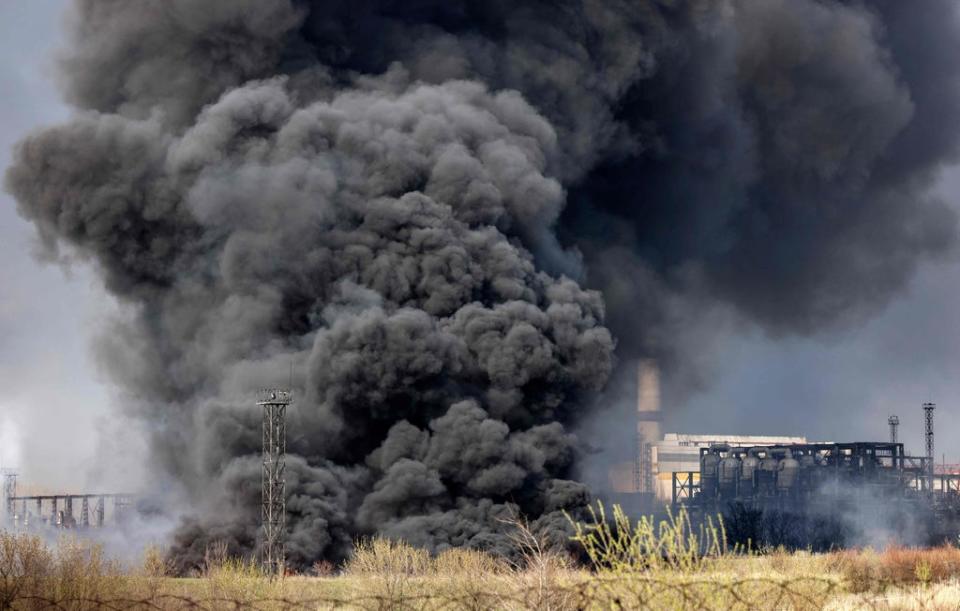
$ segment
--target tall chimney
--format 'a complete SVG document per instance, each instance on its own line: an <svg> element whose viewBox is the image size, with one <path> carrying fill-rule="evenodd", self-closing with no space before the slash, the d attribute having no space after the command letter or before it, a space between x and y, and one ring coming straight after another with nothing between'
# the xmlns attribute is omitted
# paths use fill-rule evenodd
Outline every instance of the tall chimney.
<svg viewBox="0 0 960 611"><path fill-rule="evenodd" d="M637 491L643 493L655 493L654 477L652 461L652 449L654 444L662 439L661 424L659 369L655 359L644 359L639 362L637 374L637 452L635 473Z"/></svg>

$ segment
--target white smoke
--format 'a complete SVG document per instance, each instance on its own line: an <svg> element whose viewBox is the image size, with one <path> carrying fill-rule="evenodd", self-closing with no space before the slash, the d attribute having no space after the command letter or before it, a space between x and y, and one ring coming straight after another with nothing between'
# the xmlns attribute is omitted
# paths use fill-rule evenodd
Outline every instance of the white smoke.
<svg viewBox="0 0 960 611"><path fill-rule="evenodd" d="M21 429L19 425L10 414L10 410L5 406L0 406L0 448L0 467L7 468L17 468L21 466L21 450L22 446L21 437Z"/></svg>

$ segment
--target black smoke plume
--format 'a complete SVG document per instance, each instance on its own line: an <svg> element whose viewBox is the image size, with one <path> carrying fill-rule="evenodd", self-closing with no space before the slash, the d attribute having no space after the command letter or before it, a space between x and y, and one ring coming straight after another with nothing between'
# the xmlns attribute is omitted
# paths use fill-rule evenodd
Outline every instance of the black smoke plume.
<svg viewBox="0 0 960 611"><path fill-rule="evenodd" d="M292 378L297 403L290 426L288 553L295 565L344 555L353 536L380 532L435 549L460 545L504 549L502 518L522 511L550 532L563 527L562 512L584 505L587 488L572 480L579 447L570 427L590 417L590 408L619 357L658 356L668 364L681 362L683 323L671 303L724 303L774 333L806 333L863 316L884 304L920 262L954 246L956 214L928 192L939 168L956 157L960 130L959 35L953 1L715 0L414 1L174 0L76 0L60 65L65 98L76 108L70 121L29 135L19 146L5 181L51 257L87 260L130 314L97 343L104 364L127 394L124 409L148 433L157 486L187 502L174 550L183 568L196 561L207 541L224 538L241 550L255 546L259 490L259 423L251 391Z"/></svg>

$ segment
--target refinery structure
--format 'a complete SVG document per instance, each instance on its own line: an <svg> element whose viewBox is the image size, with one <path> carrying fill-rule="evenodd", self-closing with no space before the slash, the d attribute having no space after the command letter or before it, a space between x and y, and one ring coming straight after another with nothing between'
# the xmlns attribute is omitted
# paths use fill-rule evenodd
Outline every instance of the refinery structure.
<svg viewBox="0 0 960 611"><path fill-rule="evenodd" d="M665 508L684 509L701 518L721 514L733 521L744 515L776 517L803 532L801 537L789 540L802 547L811 546L813 525L832 533L825 545L844 545L840 527L832 531L823 524L836 526L846 520L885 521L891 530L920 522L922 534L914 542L936 543L960 529L960 466L935 463L934 428L935 403L922 403L915 416L924 429L924 453L911 456L898 440L899 415L888 417L889 440L859 442L837 441L813 441L801 436L764 436L663 433L658 369L653 361L640 362L637 373L636 436L634 460L614 465L608 473L608 488L600 496L623 506L629 513L655 513Z"/></svg>
<svg viewBox="0 0 960 611"><path fill-rule="evenodd" d="M18 474L14 469L3 469L3 507L7 525L17 528L44 527L67 529L101 528L122 523L126 520L133 506L135 495L126 493L52 494L34 494L24 495L18 494L17 482Z"/></svg>
<svg viewBox="0 0 960 611"><path fill-rule="evenodd" d="M639 362L637 369L636 444L633 461L618 464L610 469L608 480L609 488L605 496L635 511L647 511L674 501L674 473L687 474L698 486L702 449L720 446L735 448L748 448L758 446L783 446L808 443L803 436L755 436L743 435L662 433L663 413L661 409L659 371L655 360L644 360Z"/></svg>

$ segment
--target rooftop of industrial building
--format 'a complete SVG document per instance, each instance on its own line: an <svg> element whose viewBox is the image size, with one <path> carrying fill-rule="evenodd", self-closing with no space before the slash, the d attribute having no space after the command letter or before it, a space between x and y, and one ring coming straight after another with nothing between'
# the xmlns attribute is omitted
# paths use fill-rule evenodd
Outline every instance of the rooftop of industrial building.
<svg viewBox="0 0 960 611"><path fill-rule="evenodd" d="M695 445L715 443L769 445L780 444L808 444L806 437L800 436L741 435L700 434L665 433L662 442Z"/></svg>

